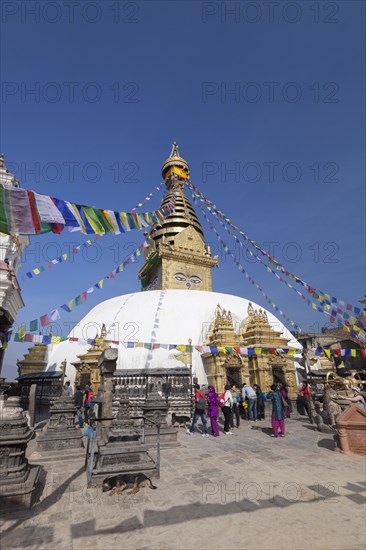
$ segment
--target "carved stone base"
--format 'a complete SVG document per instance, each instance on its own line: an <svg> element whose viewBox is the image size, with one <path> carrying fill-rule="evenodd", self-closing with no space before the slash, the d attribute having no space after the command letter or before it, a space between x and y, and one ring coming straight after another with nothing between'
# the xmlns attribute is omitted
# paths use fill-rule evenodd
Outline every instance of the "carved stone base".
<svg viewBox="0 0 366 550"><path fill-rule="evenodd" d="M83 436L80 430L75 428L75 430L69 430L65 432L61 431L58 433L50 433L48 430L40 434L37 439L37 451L49 451L75 449L79 448L80 449L83 445ZM63 458L62 453L59 458Z"/></svg>
<svg viewBox="0 0 366 550"><path fill-rule="evenodd" d="M54 401L50 410L50 419L46 427L37 439L37 450L42 451L47 451L71 449L83 447L81 429L76 427L75 422L76 409L75 409L72 398L63 396Z"/></svg>
<svg viewBox="0 0 366 550"><path fill-rule="evenodd" d="M29 469L29 474L26 481L22 483L7 484L5 485L0 484L0 513L16 510L20 508L31 508L37 500L39 496L39 479L41 467L37 465L32 465Z"/></svg>
<svg viewBox="0 0 366 550"><path fill-rule="evenodd" d="M178 441L178 429L176 428L170 427L160 427L160 446L163 448L177 447L181 445ZM157 431L155 427L145 427L145 444L150 447L157 447Z"/></svg>
<svg viewBox="0 0 366 550"><path fill-rule="evenodd" d="M138 445L134 448L124 449L119 446L114 448L109 445L104 448L99 445L99 453L96 466L92 471L91 482L91 486L100 486L106 478L121 474L135 473L143 473L149 477L156 477L157 473L156 465L153 459L148 452L148 447L145 445Z"/></svg>

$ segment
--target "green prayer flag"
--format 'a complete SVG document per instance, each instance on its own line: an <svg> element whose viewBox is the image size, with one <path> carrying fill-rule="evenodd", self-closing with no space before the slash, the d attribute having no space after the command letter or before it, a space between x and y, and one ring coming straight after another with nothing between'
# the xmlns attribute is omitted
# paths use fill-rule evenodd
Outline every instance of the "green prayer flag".
<svg viewBox="0 0 366 550"><path fill-rule="evenodd" d="M30 321L30 332L33 332L38 331L38 319L37 319Z"/></svg>

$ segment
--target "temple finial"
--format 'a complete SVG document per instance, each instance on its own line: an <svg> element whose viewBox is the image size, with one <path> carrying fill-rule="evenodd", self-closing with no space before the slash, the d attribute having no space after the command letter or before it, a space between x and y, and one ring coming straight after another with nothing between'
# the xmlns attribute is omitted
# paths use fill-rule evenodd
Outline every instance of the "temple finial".
<svg viewBox="0 0 366 550"><path fill-rule="evenodd" d="M177 157L181 156L179 154L179 148L176 141L174 141L172 145L172 150L169 158Z"/></svg>
<svg viewBox="0 0 366 550"><path fill-rule="evenodd" d="M189 178L189 166L186 160L180 156L178 144L175 140L172 144L172 147L170 155L165 161L162 167L162 175L166 181L171 174L175 174L184 180Z"/></svg>

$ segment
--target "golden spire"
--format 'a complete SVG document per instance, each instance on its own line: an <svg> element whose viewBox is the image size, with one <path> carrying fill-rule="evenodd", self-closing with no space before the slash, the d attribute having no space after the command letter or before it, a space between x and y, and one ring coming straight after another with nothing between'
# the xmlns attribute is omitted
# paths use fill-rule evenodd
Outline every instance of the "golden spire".
<svg viewBox="0 0 366 550"><path fill-rule="evenodd" d="M188 179L190 172L189 166L186 160L179 155L179 149L177 144L174 140L170 156L164 161L162 168L162 175L165 180L173 173L177 174L184 178ZM172 170L175 168L176 170Z"/></svg>

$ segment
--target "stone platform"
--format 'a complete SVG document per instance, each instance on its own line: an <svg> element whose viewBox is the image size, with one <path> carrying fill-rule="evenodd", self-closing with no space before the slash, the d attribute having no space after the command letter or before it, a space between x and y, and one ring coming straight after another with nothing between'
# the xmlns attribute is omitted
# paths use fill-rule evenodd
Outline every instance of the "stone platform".
<svg viewBox="0 0 366 550"><path fill-rule="evenodd" d="M348 456L334 450L333 436L316 431L306 418L291 418L287 423L287 438L271 439L270 420L252 423L245 422L230 436L203 438L200 433L188 437L184 429L178 431L179 449L166 449L162 452L161 479L154 482L158 490L143 489L136 495L109 496L98 487L87 489L83 460L48 463L44 466L47 475L42 500L30 511L5 515L2 519L1 550L65 550L104 549L110 547L140 550L172 550L190 548L260 548L264 550L290 550L304 548L304 531L306 536L305 547L317 550L363 550L365 541L365 457Z"/></svg>

